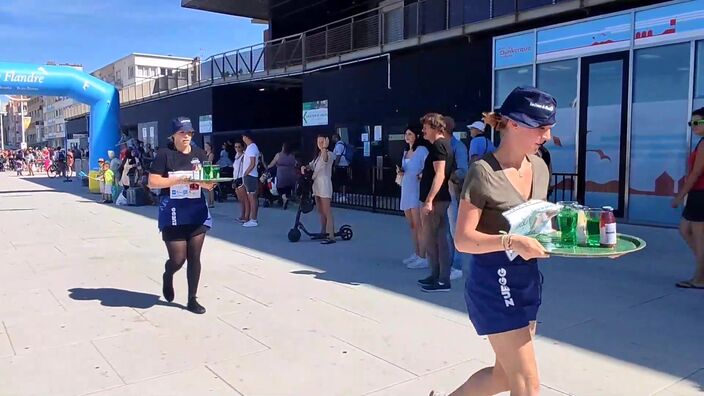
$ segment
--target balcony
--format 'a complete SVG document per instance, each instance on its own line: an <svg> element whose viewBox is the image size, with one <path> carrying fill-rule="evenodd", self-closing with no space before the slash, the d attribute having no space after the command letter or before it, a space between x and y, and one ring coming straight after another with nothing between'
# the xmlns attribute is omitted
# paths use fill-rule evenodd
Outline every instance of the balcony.
<svg viewBox="0 0 704 396"><path fill-rule="evenodd" d="M181 6L183 7L219 13L265 20L269 17L269 0L181 0Z"/></svg>
<svg viewBox="0 0 704 396"><path fill-rule="evenodd" d="M455 37L465 36L522 22L604 4L629 0L423 0L406 5L402 0L298 34L211 56L199 64L190 64L176 70L169 76L151 78L147 81L120 89L120 101L122 105L130 105L208 86L279 78L311 72L323 68L381 55L398 50ZM266 0L230 1L196 0L182 0L182 5L188 7L204 6L213 7L219 5L233 12L256 6L265 9ZM67 119L88 113L88 106L78 105L67 110Z"/></svg>

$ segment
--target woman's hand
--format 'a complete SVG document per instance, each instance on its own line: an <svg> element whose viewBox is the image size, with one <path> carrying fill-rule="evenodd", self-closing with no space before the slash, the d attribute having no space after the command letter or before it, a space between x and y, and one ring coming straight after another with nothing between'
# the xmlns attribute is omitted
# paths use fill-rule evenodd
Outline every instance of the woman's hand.
<svg viewBox="0 0 704 396"><path fill-rule="evenodd" d="M301 169L301 173L304 174L306 172L307 168L306 166L302 166Z"/></svg>
<svg viewBox="0 0 704 396"><path fill-rule="evenodd" d="M543 245L537 239L519 235L511 235L511 249L525 260L530 260L536 258L548 258L549 256Z"/></svg>
<svg viewBox="0 0 704 396"><path fill-rule="evenodd" d="M209 191L213 190L216 185L216 183L206 182L199 182L198 184L200 187L205 189Z"/></svg>
<svg viewBox="0 0 704 396"><path fill-rule="evenodd" d="M681 206L684 200L684 196L683 198L680 194L677 194L673 199L671 203L671 207L673 208L677 208Z"/></svg>

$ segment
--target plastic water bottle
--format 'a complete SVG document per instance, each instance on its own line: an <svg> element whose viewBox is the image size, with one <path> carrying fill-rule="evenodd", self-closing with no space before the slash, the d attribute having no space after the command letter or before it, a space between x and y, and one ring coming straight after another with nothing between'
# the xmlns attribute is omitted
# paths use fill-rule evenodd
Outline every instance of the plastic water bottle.
<svg viewBox="0 0 704 396"><path fill-rule="evenodd" d="M194 158L191 160L192 170L192 178L196 180L201 180L202 178L202 168L200 160L198 158Z"/></svg>
<svg viewBox="0 0 704 396"><path fill-rule="evenodd" d="M600 246L606 248L615 248L617 244L617 231L616 220L613 212L613 208L609 206L605 206L601 209L603 210L601 215L600 224Z"/></svg>

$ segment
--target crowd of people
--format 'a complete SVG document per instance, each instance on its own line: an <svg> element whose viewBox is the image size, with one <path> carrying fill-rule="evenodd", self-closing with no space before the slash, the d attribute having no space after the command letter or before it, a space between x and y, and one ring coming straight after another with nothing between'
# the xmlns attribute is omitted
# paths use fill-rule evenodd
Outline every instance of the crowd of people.
<svg viewBox="0 0 704 396"><path fill-rule="evenodd" d="M0 151L0 171L14 171L19 176L34 176L38 174L45 174L53 177L59 175L69 179L77 175L81 171L77 167L85 157L86 160L89 151L75 147L67 149L60 147L54 147L34 148L30 147L26 149L8 150Z"/></svg>

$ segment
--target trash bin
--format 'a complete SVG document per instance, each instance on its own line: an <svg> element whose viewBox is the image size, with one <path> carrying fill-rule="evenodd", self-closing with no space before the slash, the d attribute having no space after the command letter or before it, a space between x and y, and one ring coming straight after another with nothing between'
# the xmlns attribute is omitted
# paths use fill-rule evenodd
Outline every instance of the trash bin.
<svg viewBox="0 0 704 396"><path fill-rule="evenodd" d="M100 182L101 181L97 180L98 175L98 171L96 170L90 170L89 175L88 182L89 192L92 193L100 194Z"/></svg>

